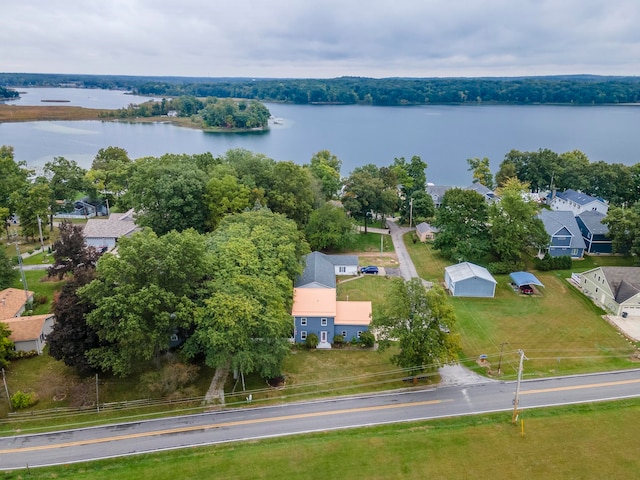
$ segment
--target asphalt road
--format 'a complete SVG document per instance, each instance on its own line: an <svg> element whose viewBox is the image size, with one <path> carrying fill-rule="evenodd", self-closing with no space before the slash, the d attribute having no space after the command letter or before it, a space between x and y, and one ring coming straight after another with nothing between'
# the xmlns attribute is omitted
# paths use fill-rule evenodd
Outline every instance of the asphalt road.
<svg viewBox="0 0 640 480"><path fill-rule="evenodd" d="M335 399L257 408L227 410L195 415L65 431L38 435L22 435L0 438L0 471L20 468L61 464L194 446L354 427L502 411L511 418L516 382L487 381L479 384L445 387L417 391ZM521 386L520 409L634 397L640 397L640 369L618 372L524 381Z"/></svg>

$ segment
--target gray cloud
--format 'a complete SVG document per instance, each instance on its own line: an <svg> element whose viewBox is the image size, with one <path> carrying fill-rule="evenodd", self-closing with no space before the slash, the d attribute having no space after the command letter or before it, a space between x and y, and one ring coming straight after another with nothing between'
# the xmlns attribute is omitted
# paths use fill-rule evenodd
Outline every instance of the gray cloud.
<svg viewBox="0 0 640 480"><path fill-rule="evenodd" d="M26 0L5 5L0 33L0 67L2 71L204 76L300 77L369 76L430 76L527 75L581 73L635 75L640 73L640 35L637 24L640 19L640 4L635 0L609 2L602 0L421 0L318 0L311 2L300 0L236 0L229 2L197 0L107 0L99 3L80 0Z"/></svg>

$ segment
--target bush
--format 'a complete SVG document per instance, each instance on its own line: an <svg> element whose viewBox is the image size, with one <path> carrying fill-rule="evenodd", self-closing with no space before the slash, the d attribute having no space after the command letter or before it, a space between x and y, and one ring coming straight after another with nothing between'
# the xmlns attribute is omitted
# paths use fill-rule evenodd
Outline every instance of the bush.
<svg viewBox="0 0 640 480"><path fill-rule="evenodd" d="M43 305L47 303L48 301L48 297L45 295L41 294L38 294L34 295L34 304L39 305Z"/></svg>
<svg viewBox="0 0 640 480"><path fill-rule="evenodd" d="M171 362L163 366L160 370L146 373L141 376L140 383L142 392L156 398L170 397L175 398L183 398L192 396L193 389L188 388L189 384L193 383L197 378L199 367L176 362Z"/></svg>
<svg viewBox="0 0 640 480"><path fill-rule="evenodd" d="M35 350L32 350L28 351L11 351L9 354L9 359L11 360L15 360L35 357L38 356L38 352Z"/></svg>
<svg viewBox="0 0 640 480"><path fill-rule="evenodd" d="M307 336L307 337L305 341L305 345L308 349L312 349L317 347L319 343L319 340L317 335L313 333L312 333Z"/></svg>
<svg viewBox="0 0 640 480"><path fill-rule="evenodd" d="M492 262L487 266L488 271L493 274L507 274L518 271L522 271L526 268L523 262Z"/></svg>
<svg viewBox="0 0 640 480"><path fill-rule="evenodd" d="M572 268L572 260L570 256L563 256L553 257L546 253L543 259L536 258L534 261L536 268L541 271L558 270L564 270Z"/></svg>
<svg viewBox="0 0 640 480"><path fill-rule="evenodd" d="M375 338L372 332L371 332L367 330L367 331L362 332L360 336L359 343L362 347L369 348L373 347L375 343Z"/></svg>
<svg viewBox="0 0 640 480"><path fill-rule="evenodd" d="M333 344L338 347L344 345L345 341L343 335L338 334L333 336Z"/></svg>
<svg viewBox="0 0 640 480"><path fill-rule="evenodd" d="M11 398L11 404L14 409L22 409L31 407L37 403L37 399L35 393L31 392L27 392L17 391Z"/></svg>

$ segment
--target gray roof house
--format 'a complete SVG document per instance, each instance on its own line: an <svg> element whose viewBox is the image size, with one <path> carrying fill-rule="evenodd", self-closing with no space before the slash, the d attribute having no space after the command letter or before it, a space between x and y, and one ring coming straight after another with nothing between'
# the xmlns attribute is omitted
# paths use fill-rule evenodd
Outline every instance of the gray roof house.
<svg viewBox="0 0 640 480"><path fill-rule="evenodd" d="M594 197L587 194L570 189L568 189L561 193L552 192L549 204L552 210L571 211L574 215L578 215L586 211L597 211L605 215L608 213L608 204L601 198Z"/></svg>
<svg viewBox="0 0 640 480"><path fill-rule="evenodd" d="M461 188L467 190L471 190L475 191L484 197L486 201L490 203L498 200L498 198L492 190L479 183L474 183L467 187L460 187L440 185L428 184L425 191L432 197L435 207L439 208L442 203L444 195L447 191L453 188Z"/></svg>
<svg viewBox="0 0 640 480"><path fill-rule="evenodd" d="M336 275L357 275L358 271L358 255L327 255L320 252L312 252L305 257L305 267L301 275L296 279L295 288L336 288Z"/></svg>
<svg viewBox="0 0 640 480"><path fill-rule="evenodd" d="M542 210L538 215L542 222L547 233L550 237L548 252L550 256L569 256L573 258L582 258L586 247L585 243L573 213L570 211L558 211Z"/></svg>
<svg viewBox="0 0 640 480"><path fill-rule="evenodd" d="M435 234L439 231L437 227L434 227L429 224L425 222L420 222L416 227L416 234L421 242L425 242L427 239L432 240L435 236Z"/></svg>
<svg viewBox="0 0 640 480"><path fill-rule="evenodd" d="M469 262L463 262L458 264L449 266L445 268L445 285L452 296L473 297L494 297L497 282L486 268Z"/></svg>
<svg viewBox="0 0 640 480"><path fill-rule="evenodd" d="M124 213L113 213L109 215L108 219L103 219L93 218L88 220L83 231L87 245L92 246L98 249L105 249L110 250L115 247L118 239L125 236L130 236L135 232L141 229L135 224L133 216L134 212L132 209Z"/></svg>
<svg viewBox="0 0 640 480"><path fill-rule="evenodd" d="M493 191L487 187L480 183L474 183L467 187L466 186L466 190L472 190L478 193L483 196L488 203L492 203L498 199L494 191Z"/></svg>
<svg viewBox="0 0 640 480"><path fill-rule="evenodd" d="M609 232L608 226L602 222L607 216L595 210L593 210L583 212L576 217L576 220L586 246L587 253L603 253L607 254L612 253L612 241L608 234Z"/></svg>
<svg viewBox="0 0 640 480"><path fill-rule="evenodd" d="M597 267L597 268L580 273L580 285L584 294L590 298L597 304L618 316L627 316L640 317L640 267Z"/></svg>

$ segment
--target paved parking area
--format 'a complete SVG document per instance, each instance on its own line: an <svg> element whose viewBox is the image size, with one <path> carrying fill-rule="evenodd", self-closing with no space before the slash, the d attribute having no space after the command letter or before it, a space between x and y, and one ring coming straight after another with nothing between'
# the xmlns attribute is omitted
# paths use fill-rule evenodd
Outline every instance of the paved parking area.
<svg viewBox="0 0 640 480"><path fill-rule="evenodd" d="M630 317L624 318L620 316L608 315L606 317L608 321L616 326L620 330L628 337L636 341L640 341L640 317Z"/></svg>

